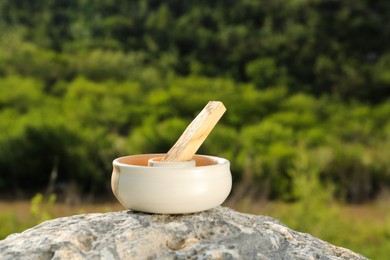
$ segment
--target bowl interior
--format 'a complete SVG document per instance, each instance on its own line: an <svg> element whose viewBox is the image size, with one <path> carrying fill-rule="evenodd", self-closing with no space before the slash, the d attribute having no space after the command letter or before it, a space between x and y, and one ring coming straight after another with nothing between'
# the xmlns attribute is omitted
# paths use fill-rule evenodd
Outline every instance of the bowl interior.
<svg viewBox="0 0 390 260"><path fill-rule="evenodd" d="M148 160L152 158L164 156L166 154L141 154L137 155L129 156L119 158L116 160L118 163L130 165L144 166L148 166ZM196 161L196 166L206 166L218 164L218 160L216 157L199 155L196 155L192 158Z"/></svg>

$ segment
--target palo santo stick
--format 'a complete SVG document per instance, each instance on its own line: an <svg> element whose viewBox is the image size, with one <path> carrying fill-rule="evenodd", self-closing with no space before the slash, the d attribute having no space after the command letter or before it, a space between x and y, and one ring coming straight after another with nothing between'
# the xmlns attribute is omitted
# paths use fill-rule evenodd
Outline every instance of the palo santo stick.
<svg viewBox="0 0 390 260"><path fill-rule="evenodd" d="M178 140L174 145L168 152L162 160L164 162L175 162L188 161L192 159L196 152L207 137L215 126L226 110L226 109L222 102L218 101L210 101L198 115L190 124L183 133Z"/></svg>

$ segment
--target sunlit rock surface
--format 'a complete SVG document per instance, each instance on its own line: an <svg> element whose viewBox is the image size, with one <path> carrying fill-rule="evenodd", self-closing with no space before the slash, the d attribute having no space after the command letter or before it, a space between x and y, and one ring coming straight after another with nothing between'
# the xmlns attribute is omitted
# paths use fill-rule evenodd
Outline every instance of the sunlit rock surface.
<svg viewBox="0 0 390 260"><path fill-rule="evenodd" d="M218 207L211 210L195 214L179 215L157 215L128 211L93 214L85 214L51 220L18 234L11 235L4 240L0 241L0 259L152 259L365 259L364 257L349 250L329 244L310 235L292 230L286 227L278 221L269 217L252 215L239 213L228 208Z"/></svg>

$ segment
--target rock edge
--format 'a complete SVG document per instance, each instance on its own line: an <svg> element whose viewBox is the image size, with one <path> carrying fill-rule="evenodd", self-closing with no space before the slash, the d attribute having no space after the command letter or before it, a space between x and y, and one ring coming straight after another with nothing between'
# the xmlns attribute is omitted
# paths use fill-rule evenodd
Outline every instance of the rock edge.
<svg viewBox="0 0 390 260"><path fill-rule="evenodd" d="M270 217L245 214L223 207L218 207L211 210L194 214L178 215L158 215L127 211L78 215L46 221L21 233L13 234L0 242L0 259L63 259L138 259L142 258L161 259L367 259L362 256L347 249L332 245L308 234L295 231L285 226L277 220Z"/></svg>

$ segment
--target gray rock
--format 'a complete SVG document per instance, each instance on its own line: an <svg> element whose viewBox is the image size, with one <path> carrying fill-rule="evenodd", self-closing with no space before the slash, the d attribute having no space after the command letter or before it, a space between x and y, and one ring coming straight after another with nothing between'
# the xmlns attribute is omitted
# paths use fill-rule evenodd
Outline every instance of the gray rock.
<svg viewBox="0 0 390 260"><path fill-rule="evenodd" d="M365 259L364 257L349 250L335 246L307 234L291 230L275 219L264 216L257 216L239 213L228 208L218 207L211 210L195 214L179 215L158 215L127 211L78 215L46 221L37 226L20 233L11 235L0 242L0 259L171 259Z"/></svg>

